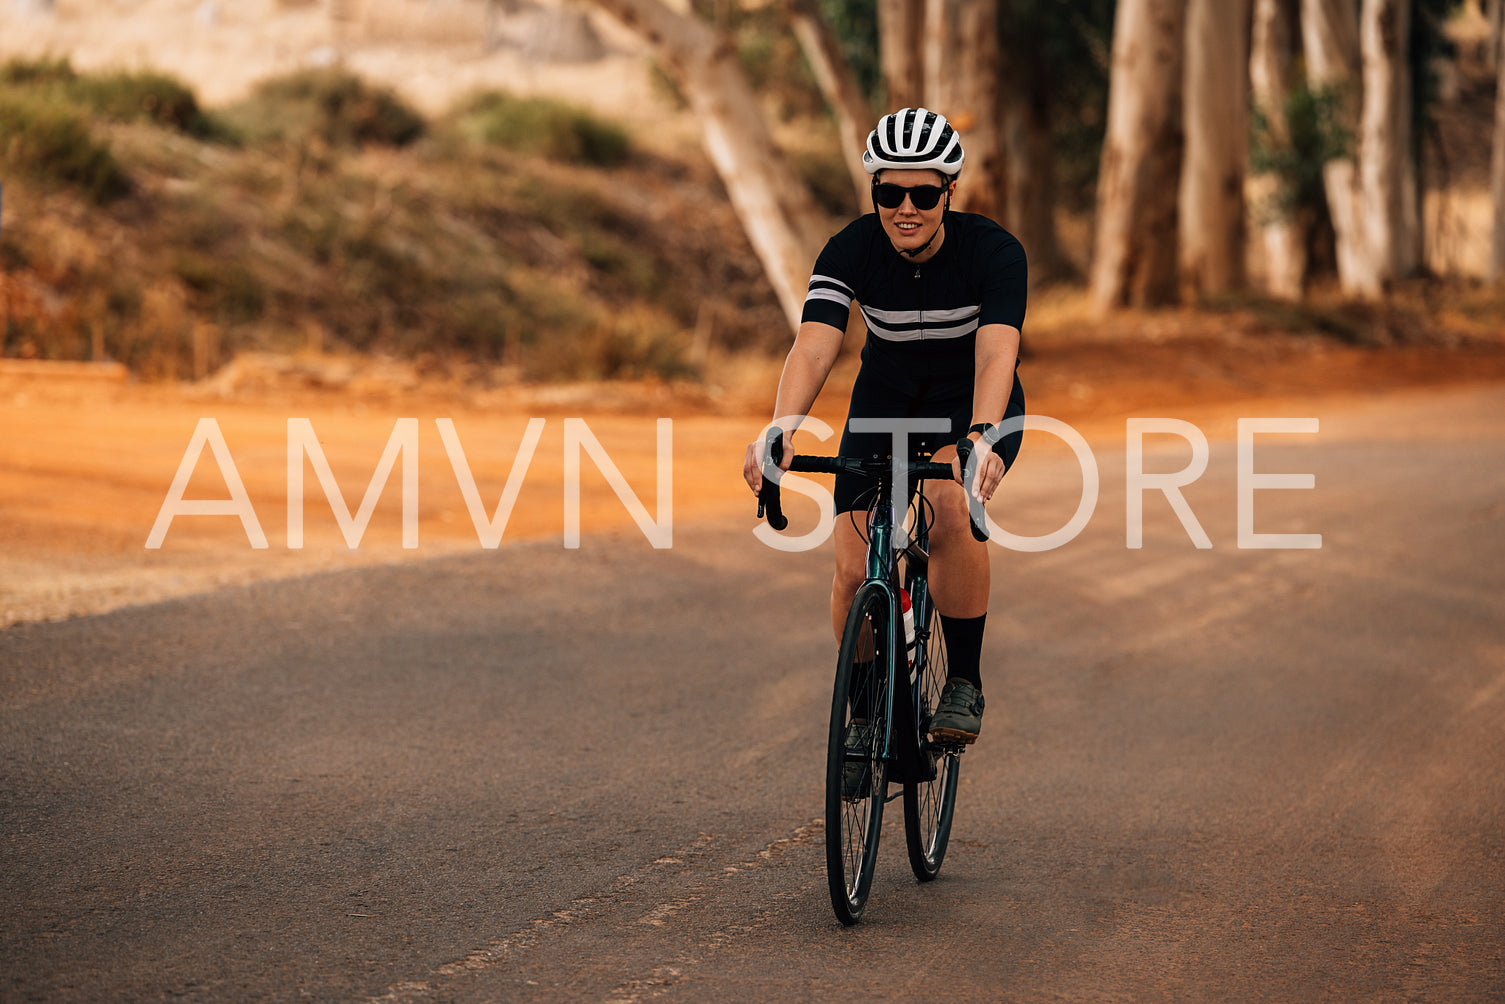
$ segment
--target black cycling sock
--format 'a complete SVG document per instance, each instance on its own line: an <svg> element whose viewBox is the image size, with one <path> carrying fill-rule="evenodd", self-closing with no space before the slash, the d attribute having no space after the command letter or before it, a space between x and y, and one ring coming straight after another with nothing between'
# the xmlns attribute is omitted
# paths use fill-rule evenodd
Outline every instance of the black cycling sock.
<svg viewBox="0 0 1505 1004"><path fill-rule="evenodd" d="M942 631L946 646L949 664L948 673L950 677L959 677L969 682L981 692L980 659L986 614L973 618L954 618L941 614L940 618Z"/></svg>

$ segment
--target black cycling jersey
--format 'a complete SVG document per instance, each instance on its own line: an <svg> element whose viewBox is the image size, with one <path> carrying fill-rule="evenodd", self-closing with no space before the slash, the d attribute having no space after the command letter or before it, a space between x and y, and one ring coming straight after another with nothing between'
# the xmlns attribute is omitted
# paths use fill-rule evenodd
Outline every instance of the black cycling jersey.
<svg viewBox="0 0 1505 1004"><path fill-rule="evenodd" d="M918 264L897 253L875 213L862 216L830 239L815 264L801 320L823 322L845 331L851 302L859 303L869 333L863 359L884 355L916 376L961 378L960 366L970 380L978 326L998 322L1022 330L1026 301L1026 256L1018 240L996 223L980 215L947 211L943 244L930 260Z"/></svg>
<svg viewBox="0 0 1505 1004"><path fill-rule="evenodd" d="M971 423L976 333L981 324L1002 323L1022 330L1026 300L1026 256L1018 240L994 222L980 215L947 211L943 244L933 258L918 264L897 253L874 213L863 216L832 237L816 261L801 320L821 322L845 331L852 301L858 302L868 329L860 367L847 417L947 418L950 429L910 440L912 455L926 455L965 436ZM848 456L884 456L892 451L892 438L881 434L855 433L847 428L839 452ZM861 478L837 476L835 490L837 513L863 507ZM1017 456L1023 433L1006 436L995 449L1008 467ZM1016 374L1004 418L1024 414L1024 393Z"/></svg>

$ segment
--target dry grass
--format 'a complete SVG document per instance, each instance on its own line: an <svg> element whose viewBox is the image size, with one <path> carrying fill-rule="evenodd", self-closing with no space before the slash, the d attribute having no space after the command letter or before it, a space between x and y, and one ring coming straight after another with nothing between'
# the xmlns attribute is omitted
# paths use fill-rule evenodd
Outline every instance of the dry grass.
<svg viewBox="0 0 1505 1004"><path fill-rule="evenodd" d="M101 206L85 181L70 185L24 177L6 187L8 224L0 235L6 294L3 355L65 360L107 355L147 378L202 376L240 351L306 349L395 354L437 368L498 363L529 379L685 378L704 361L691 333L706 325L701 303L716 299L712 337L718 346L744 347L783 336L783 323L729 208L705 168L633 151L624 133L570 107L493 97L428 123L385 91L325 72L270 82L244 103L223 110L207 139L149 117L133 121L79 120L78 146L110 152L130 191ZM497 125L512 116L547 124L560 142L531 148ZM36 88L14 81L5 93L34 98Z"/></svg>

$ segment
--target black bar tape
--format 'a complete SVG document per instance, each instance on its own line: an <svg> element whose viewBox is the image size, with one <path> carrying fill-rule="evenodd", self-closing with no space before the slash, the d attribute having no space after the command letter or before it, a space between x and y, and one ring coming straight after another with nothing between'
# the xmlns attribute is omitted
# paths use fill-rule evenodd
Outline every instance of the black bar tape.
<svg viewBox="0 0 1505 1004"><path fill-rule="evenodd" d="M783 448L782 443L783 431L776 427L771 427L766 438L762 472L763 478L762 487L759 493L758 516L765 517L772 528L777 531L783 531L788 525L787 517L782 513L779 486L775 478L782 473L777 467L782 457Z"/></svg>
<svg viewBox="0 0 1505 1004"><path fill-rule="evenodd" d="M989 538L986 526L983 502L976 498L968 486L969 466L973 463L974 451L974 443L970 438L964 437L957 443L957 452L962 474L962 487L968 504L972 534L977 541L984 542Z"/></svg>

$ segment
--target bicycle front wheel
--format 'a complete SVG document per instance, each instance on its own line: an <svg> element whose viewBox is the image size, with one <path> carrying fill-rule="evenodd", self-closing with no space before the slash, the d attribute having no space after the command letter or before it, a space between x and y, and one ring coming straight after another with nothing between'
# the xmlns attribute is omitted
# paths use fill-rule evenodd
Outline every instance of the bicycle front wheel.
<svg viewBox="0 0 1505 1004"><path fill-rule="evenodd" d="M892 603L879 585L864 585L855 596L843 633L834 684L828 747L825 834L828 880L833 909L843 925L857 924L865 907L875 868L887 785L887 762L882 757L890 723L887 695L890 678L888 661L892 656L887 635Z"/></svg>
<svg viewBox="0 0 1505 1004"><path fill-rule="evenodd" d="M935 761L935 775L931 782L905 783L903 797L907 849L912 870L919 882L931 881L937 876L947 850L955 805L959 768L958 750L931 746L927 739L929 721L939 703L941 692L947 680L949 665L939 614L927 596L924 628L928 628L922 653L918 653L921 668L912 685L921 747Z"/></svg>

